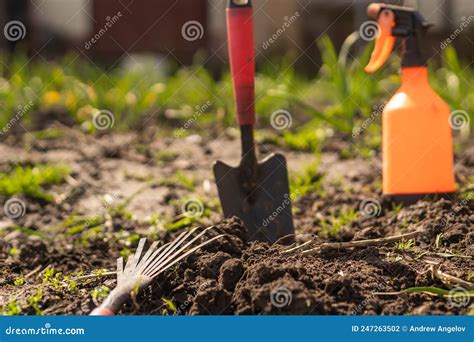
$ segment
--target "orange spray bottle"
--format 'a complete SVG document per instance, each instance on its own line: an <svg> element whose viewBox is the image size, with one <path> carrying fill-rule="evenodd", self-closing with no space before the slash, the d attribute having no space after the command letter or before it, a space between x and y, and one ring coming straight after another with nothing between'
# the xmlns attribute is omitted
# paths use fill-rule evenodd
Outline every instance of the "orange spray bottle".
<svg viewBox="0 0 474 342"><path fill-rule="evenodd" d="M383 147L383 195L389 195L397 201L412 203L428 195L436 194L445 195L455 191L455 185L453 167L453 148L451 128L449 124L449 107L430 86L428 80L427 61L421 50L421 45L428 26L419 13L414 9L378 3L374 3L368 6L368 15L376 19L379 26L379 32L370 61L365 70L369 73L377 71L387 60L392 52L397 38L401 38L402 56L401 86L385 107L382 115Z"/></svg>

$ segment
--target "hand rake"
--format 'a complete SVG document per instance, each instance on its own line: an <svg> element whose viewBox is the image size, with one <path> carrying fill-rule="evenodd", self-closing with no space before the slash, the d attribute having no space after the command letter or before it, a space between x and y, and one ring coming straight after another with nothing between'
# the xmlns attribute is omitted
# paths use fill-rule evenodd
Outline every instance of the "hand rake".
<svg viewBox="0 0 474 342"><path fill-rule="evenodd" d="M203 231L193 237L194 233L201 228L198 227L181 234L174 240L158 248L158 242L154 242L142 258L141 256L146 242L145 238L140 240L135 254L129 258L124 269L124 262L123 257L117 259L117 286L109 295L102 304L91 312L91 315L109 316L117 313L127 301L151 284L153 279L183 259L199 249L226 235L220 234L204 241L198 244L198 240L215 227L211 226L202 230Z"/></svg>

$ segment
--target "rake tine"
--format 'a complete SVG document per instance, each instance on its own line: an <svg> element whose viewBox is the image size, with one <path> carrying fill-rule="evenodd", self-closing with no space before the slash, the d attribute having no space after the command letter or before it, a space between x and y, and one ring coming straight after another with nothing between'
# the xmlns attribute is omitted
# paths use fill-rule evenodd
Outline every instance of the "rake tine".
<svg viewBox="0 0 474 342"><path fill-rule="evenodd" d="M149 269L153 268L163 260L165 259L186 241L187 238L193 234L196 230L200 228L201 227L196 227L189 231L190 232L185 232L185 235L181 234L179 238L173 242L169 249L168 247L164 252L157 256L155 260L151 260L153 261L145 268L144 269L143 273L146 275Z"/></svg>
<svg viewBox="0 0 474 342"><path fill-rule="evenodd" d="M125 278L129 275L130 271L129 272L132 261L132 257L130 257L126 260L128 261L125 263L124 271L123 269L123 275L121 275Z"/></svg>
<svg viewBox="0 0 474 342"><path fill-rule="evenodd" d="M140 271L146 268L150 263L154 263L156 259L156 258L161 259L163 255L164 254L168 253L169 250L173 248L174 245L184 238L185 238L185 235L189 233L187 232L183 232L173 241L166 244L161 247L152 254L149 259L145 262Z"/></svg>
<svg viewBox="0 0 474 342"><path fill-rule="evenodd" d="M147 267L158 255L158 259L162 259L164 255L159 252L165 249L162 253L167 254L171 253L175 249L174 245L178 244L183 241L199 227L197 227L188 232L184 232L178 236L178 238L174 241L166 244L155 250L158 244L157 240L153 243L147 252L140 261L139 264L135 262L139 260L136 257L138 252L142 253L144 242L142 245L142 241L147 239L141 239L139 245L135 254L132 270L129 274L135 273L140 274L145 267Z"/></svg>
<svg viewBox="0 0 474 342"><path fill-rule="evenodd" d="M159 260L164 255L166 255L170 253L170 251L173 251L176 245L180 244L182 240L185 240L189 234L191 234L198 228L194 228L190 231L185 231L178 236L175 240L171 242L169 246L158 256Z"/></svg>
<svg viewBox="0 0 474 342"><path fill-rule="evenodd" d="M187 234L186 238L179 242L181 243L175 245L173 249L173 250L161 256L148 267L144 270L144 274L146 275L162 266L162 265L167 263L182 252L191 244L197 239L202 236L205 232L211 228L212 228L212 226L205 229L199 234L187 243L177 251L170 255L172 251L181 246L191 234ZM193 230L189 232L192 233L198 229L199 227L193 229Z"/></svg>
<svg viewBox="0 0 474 342"><path fill-rule="evenodd" d="M140 269L143 264L150 256L156 249L158 244L158 241L156 241L152 243L152 244L145 254L141 259L139 263L137 264L136 269Z"/></svg>
<svg viewBox="0 0 474 342"><path fill-rule="evenodd" d="M124 260L123 257L121 257L117 259L117 284L120 284L122 280L123 272L123 264Z"/></svg>
<svg viewBox="0 0 474 342"><path fill-rule="evenodd" d="M215 237L209 240L204 242L188 251L186 253L182 255L178 258L174 260L168 265L161 269L157 270L155 269L154 273L151 274L150 277L153 278L157 276L168 269L175 264L192 253L210 243L222 237L227 236L227 234L223 234Z"/></svg>
<svg viewBox="0 0 474 342"><path fill-rule="evenodd" d="M145 259L142 260L143 264L139 265L139 272L142 273L142 272L156 257L162 253L162 250L168 247L172 244L172 242L168 242L154 251L153 254L148 257L147 257L146 261Z"/></svg>
<svg viewBox="0 0 474 342"><path fill-rule="evenodd" d="M195 241L205 234L210 229L214 228L215 227L211 226L205 229L199 234L187 243L187 244L172 255L161 261L159 263L155 262L153 266L150 267L145 270L144 274L147 275L164 266L171 260L172 260L178 255L184 251Z"/></svg>
<svg viewBox="0 0 474 342"><path fill-rule="evenodd" d="M124 272L123 272L125 277L130 276L133 272L143 249L144 245L146 241L146 238L142 238L141 240L140 238L139 244L135 253L133 257L129 257L126 264Z"/></svg>
<svg viewBox="0 0 474 342"><path fill-rule="evenodd" d="M136 251L134 256L133 259L132 269L134 270L136 269L141 256L143 252L144 247L146 242L146 238L142 238L141 240L140 238L139 244Z"/></svg>

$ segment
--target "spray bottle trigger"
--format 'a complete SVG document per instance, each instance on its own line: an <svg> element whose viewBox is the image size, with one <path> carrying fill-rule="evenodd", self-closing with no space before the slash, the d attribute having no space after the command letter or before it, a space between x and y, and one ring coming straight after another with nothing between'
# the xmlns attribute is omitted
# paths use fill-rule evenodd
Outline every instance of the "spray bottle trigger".
<svg viewBox="0 0 474 342"><path fill-rule="evenodd" d="M393 28L396 26L395 15L393 11L387 9L383 9L378 15L377 23L379 32L375 43L375 47L368 65L364 68L367 73L372 73L378 70L387 60L392 52L396 41L396 37L392 33Z"/></svg>

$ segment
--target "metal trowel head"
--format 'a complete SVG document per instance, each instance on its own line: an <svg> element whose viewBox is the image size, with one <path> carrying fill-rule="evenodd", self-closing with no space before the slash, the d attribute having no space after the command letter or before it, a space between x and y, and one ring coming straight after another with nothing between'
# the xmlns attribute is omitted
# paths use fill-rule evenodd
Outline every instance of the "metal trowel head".
<svg viewBox="0 0 474 342"><path fill-rule="evenodd" d="M213 169L221 204L226 217L236 216L242 220L252 240L256 240L273 243L278 241L279 243L288 244L294 241L294 229L293 225L286 159L283 155L277 153L269 156L257 164L257 180L254 190L250 193L246 192L242 183L245 179L243 167L231 167L220 161L215 161Z"/></svg>

